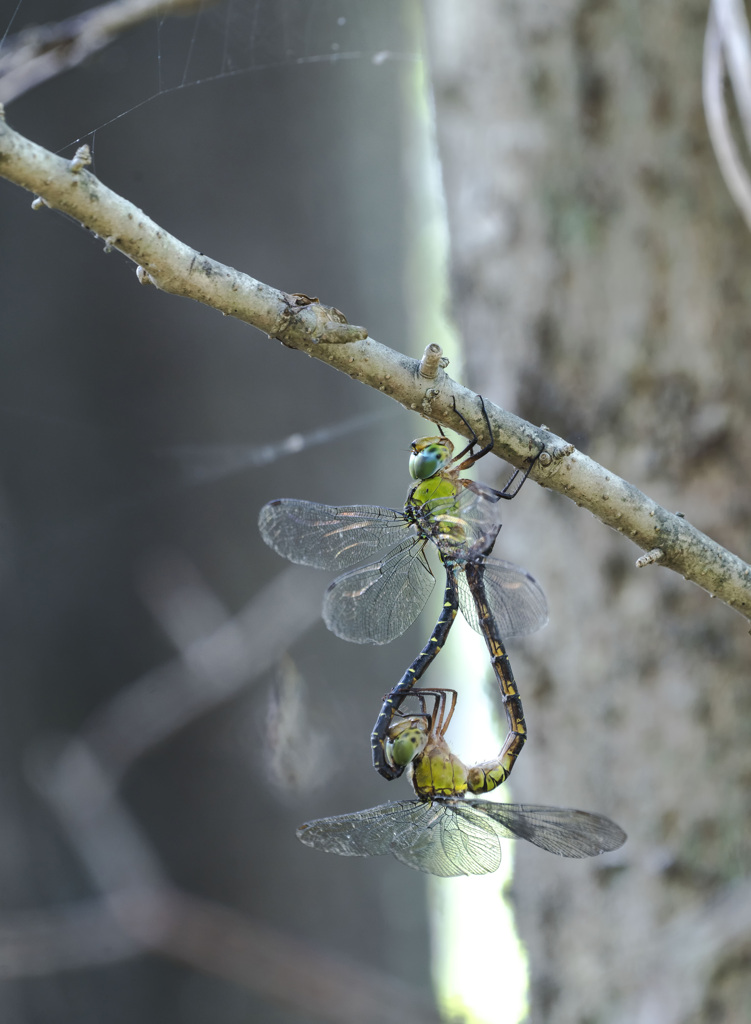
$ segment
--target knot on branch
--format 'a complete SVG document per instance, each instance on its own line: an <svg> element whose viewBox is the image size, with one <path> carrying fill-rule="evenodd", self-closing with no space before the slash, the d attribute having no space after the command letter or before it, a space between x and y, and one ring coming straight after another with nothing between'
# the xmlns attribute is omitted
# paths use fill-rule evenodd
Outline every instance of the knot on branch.
<svg viewBox="0 0 751 1024"><path fill-rule="evenodd" d="M92 159L89 145L85 144L77 148L75 155L69 163L69 168L72 173L78 173L87 166L92 163Z"/></svg>
<svg viewBox="0 0 751 1024"><path fill-rule="evenodd" d="M546 445L545 452L549 457L547 461L543 462L543 465L548 465L554 460L561 460L571 455L576 451L575 446L571 443L558 438L558 443L554 442Z"/></svg>
<svg viewBox="0 0 751 1024"><path fill-rule="evenodd" d="M419 365L419 372L420 376L426 379L433 379L437 376L439 369L445 368L449 363L448 358L444 357L440 345L431 342L425 349Z"/></svg>
<svg viewBox="0 0 751 1024"><path fill-rule="evenodd" d="M344 314L337 308L323 305L317 298L300 293L288 294L284 293L285 307L281 315L280 322L274 336L288 347L297 348L302 343L321 343L345 344L363 340L369 336L365 328L349 324Z"/></svg>

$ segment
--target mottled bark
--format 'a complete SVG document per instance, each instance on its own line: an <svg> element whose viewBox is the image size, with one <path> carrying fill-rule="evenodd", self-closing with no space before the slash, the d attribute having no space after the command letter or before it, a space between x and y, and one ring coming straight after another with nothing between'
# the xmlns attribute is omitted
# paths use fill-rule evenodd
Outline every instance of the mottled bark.
<svg viewBox="0 0 751 1024"><path fill-rule="evenodd" d="M748 286L751 238L722 181L707 136L701 104L701 60L706 4L668 2L458 3L444 0L426 5L440 147L451 223L454 312L467 344L470 385L536 423L541 421L744 557L749 551L749 439L744 427L751 402L751 292ZM551 604L551 625L515 664L531 737L512 779L514 799L575 805L611 814L630 834L621 852L588 863L559 862L527 849L518 851L514 891L519 927L531 957L530 1018L535 1023L667 1024L747 1020L751 989L748 961L751 734L748 677L749 638L742 622L697 588L660 568L634 569L635 548L563 499L531 488L508 516L501 553L523 563L543 583Z"/></svg>

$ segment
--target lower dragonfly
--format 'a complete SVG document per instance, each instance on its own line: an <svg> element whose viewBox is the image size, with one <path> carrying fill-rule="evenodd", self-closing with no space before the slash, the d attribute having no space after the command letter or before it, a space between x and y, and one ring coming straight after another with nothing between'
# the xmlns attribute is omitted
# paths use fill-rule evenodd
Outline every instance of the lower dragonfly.
<svg viewBox="0 0 751 1024"><path fill-rule="evenodd" d="M497 771L505 773L496 784L503 782L509 775L527 737L526 726L521 701L501 634L487 598L484 580L488 559L501 525L497 524L488 534L478 540L461 558L445 558L447 584L441 613L427 644L384 700L371 736L371 743L374 768L386 779L393 780L402 774L406 765L397 763L387 756L386 746L394 717L403 702L443 646L457 613L460 581L457 570L462 569L474 603L473 612L491 656L491 664L499 686L508 724L508 733L497 761ZM518 605L511 603L505 631L506 636L519 634L513 614ZM519 589L530 586L535 581L519 569ZM522 632L529 632L528 623L526 619L522 625Z"/></svg>
<svg viewBox="0 0 751 1024"><path fill-rule="evenodd" d="M452 560L458 597L451 592L468 621L477 631L482 630L463 567L467 551L497 525L496 501L515 497L538 456L534 457L517 485L518 469L500 491L458 476L491 450L494 436L483 401L482 409L490 441L476 452L477 436L455 457L452 442L443 435L421 438L412 442L409 469L416 482L410 490L403 510L366 505L332 506L294 499L277 499L266 504L259 513L259 527L264 540L280 554L296 563L335 570L353 566L386 549L381 558L343 573L330 584L324 599L323 618L330 631L351 642L385 644L405 632L423 608L436 581L426 558L426 545L434 544L450 577ZM547 620L545 597L533 578L508 562L487 558L483 573L486 596L502 635L525 635L540 628Z"/></svg>
<svg viewBox="0 0 751 1024"><path fill-rule="evenodd" d="M422 704L422 713L404 718L391 728L386 746L387 756L397 765L410 767L410 779L418 799L393 802L357 812L310 821L297 828L297 836L305 845L344 856L374 856L391 854L409 867L443 877L491 873L501 865L501 838L522 838L549 852L570 858L583 858L618 849L628 838L623 830L606 816L573 809L466 799L466 794L489 792L503 781L505 770L498 760L468 768L450 749L444 737L456 704L456 691L441 689L416 689L411 692ZM433 710L426 712L426 697L434 697ZM451 695L451 706L446 714L446 695Z"/></svg>

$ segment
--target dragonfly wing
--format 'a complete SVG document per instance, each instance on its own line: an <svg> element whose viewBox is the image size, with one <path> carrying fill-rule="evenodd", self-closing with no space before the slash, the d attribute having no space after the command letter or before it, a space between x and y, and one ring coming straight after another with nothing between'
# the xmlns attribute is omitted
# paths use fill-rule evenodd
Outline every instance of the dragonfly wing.
<svg viewBox="0 0 751 1024"><path fill-rule="evenodd" d="M489 500L487 496L468 487L462 487L455 496L448 498L435 498L425 503L421 508L423 512L439 521L443 520L450 521L451 517L459 517L467 528L468 536L475 540L500 526L500 507L497 501Z"/></svg>
<svg viewBox="0 0 751 1024"><path fill-rule="evenodd" d="M424 606L436 580L425 558L423 542L416 538L408 538L390 552L384 560L350 571L332 582L325 595L323 605L323 617L327 627L339 637L355 643L385 644L402 634L413 622Z"/></svg>
<svg viewBox="0 0 751 1024"><path fill-rule="evenodd" d="M407 505L405 512L408 517L414 520L421 535L432 540L442 554L451 558L466 552L477 542L491 535L495 537L501 527L498 518L498 506L466 488L453 495L435 498L420 505Z"/></svg>
<svg viewBox="0 0 751 1024"><path fill-rule="evenodd" d="M306 845L331 853L347 856L375 856L390 853L394 837L412 829L414 813L424 805L414 800L389 803L365 810L311 821L300 826L296 832L297 837Z"/></svg>
<svg viewBox="0 0 751 1024"><path fill-rule="evenodd" d="M522 838L547 851L562 856L576 858L589 857L617 849L626 841L626 833L608 817L573 809L533 805L495 803L479 800L469 800L457 807L457 814L467 811L473 822L478 813L492 819L499 835L511 838Z"/></svg>
<svg viewBox="0 0 751 1024"><path fill-rule="evenodd" d="M477 814L471 819L456 813L463 805L462 800L421 802L411 817L408 828L393 837L390 850L400 861L413 868L442 877L490 873L498 869L501 861L501 849L498 830L494 822Z"/></svg>
<svg viewBox="0 0 751 1024"><path fill-rule="evenodd" d="M391 853L404 864L418 870L444 877L492 872L498 868L501 856L498 830L494 822L478 814L475 821L469 822L454 816L454 802L425 802L413 800L390 803L366 810L312 821L299 827L296 834L303 844L331 853L347 856L373 856Z"/></svg>
<svg viewBox="0 0 751 1024"><path fill-rule="evenodd" d="M278 553L296 563L320 568L337 570L361 562L413 532L414 528L402 512L392 509L366 505L344 506L331 506L295 499L277 499L264 505L259 514L259 528L265 542Z"/></svg>
<svg viewBox="0 0 751 1024"><path fill-rule="evenodd" d="M483 572L482 576L487 602L493 614L500 637L528 635L542 628L548 622L548 610L546 598L540 586L534 578L524 570L510 563L492 558L482 558ZM470 626L478 632L482 632L477 609L465 573L457 568L457 573L460 605L463 614Z"/></svg>

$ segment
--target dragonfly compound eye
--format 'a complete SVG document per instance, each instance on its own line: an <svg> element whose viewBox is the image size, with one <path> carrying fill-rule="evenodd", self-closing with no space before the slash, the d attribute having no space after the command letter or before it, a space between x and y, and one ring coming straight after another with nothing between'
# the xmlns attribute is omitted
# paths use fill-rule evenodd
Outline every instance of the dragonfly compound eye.
<svg viewBox="0 0 751 1024"><path fill-rule="evenodd" d="M422 447L420 441L413 442L413 450L409 462L409 471L412 479L423 480L430 479L447 465L451 458L451 453L446 444L435 442L429 443Z"/></svg>
<svg viewBox="0 0 751 1024"><path fill-rule="evenodd" d="M426 721L421 718L409 718L390 728L385 747L387 761L394 767L404 767L416 758L424 750L428 740L428 730Z"/></svg>

